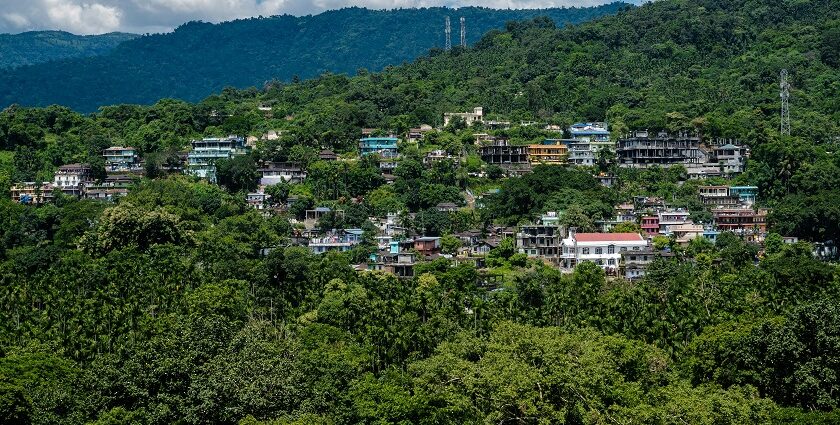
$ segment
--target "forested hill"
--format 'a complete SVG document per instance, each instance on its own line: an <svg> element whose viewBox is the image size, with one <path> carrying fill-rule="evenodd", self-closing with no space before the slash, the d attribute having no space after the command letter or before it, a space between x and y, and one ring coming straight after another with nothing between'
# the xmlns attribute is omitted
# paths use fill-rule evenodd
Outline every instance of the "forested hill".
<svg viewBox="0 0 840 425"><path fill-rule="evenodd" d="M416 58L434 48L444 48L444 18L449 15L452 23L452 41L459 44L459 17L466 18L467 42L471 44L490 29L503 27L506 21L529 19L545 15L559 23L578 23L615 12L631 6L618 2L593 8L560 8L536 10L500 10L472 7L455 10L444 8L405 9L384 11L348 8L305 17L281 16L240 20L218 24L191 22L183 25L171 33L145 36L123 44L107 55L31 66L0 73L0 105L7 106L14 103L39 106L61 104L87 113L103 105L118 103L148 104L165 97L196 101L229 86L237 87L262 86L265 81L312 77L324 72L353 73L360 68L376 70Z"/></svg>
<svg viewBox="0 0 840 425"><path fill-rule="evenodd" d="M110 33L98 35L80 36L61 31L34 31L17 34L0 34L0 69L36 64L62 59L87 57L100 55L109 52L122 42L136 38L136 34L120 33Z"/></svg>

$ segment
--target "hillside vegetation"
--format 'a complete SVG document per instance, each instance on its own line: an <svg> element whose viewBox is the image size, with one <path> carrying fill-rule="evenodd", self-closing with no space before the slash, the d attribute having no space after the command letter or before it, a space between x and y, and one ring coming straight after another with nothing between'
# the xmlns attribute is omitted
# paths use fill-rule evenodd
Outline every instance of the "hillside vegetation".
<svg viewBox="0 0 840 425"><path fill-rule="evenodd" d="M0 69L37 64L61 59L78 58L102 55L111 51L122 42L136 38L136 34L120 33L111 33L98 35L80 36L61 31L34 31L17 34L0 34Z"/></svg>
<svg viewBox="0 0 840 425"><path fill-rule="evenodd" d="M103 105L122 103L149 104L166 97L197 101L228 86L235 87L262 86L266 81L313 77L323 72L354 73L360 68L375 70L414 59L434 48L444 48L444 17L451 16L454 45L459 43L459 17L466 17L467 41L471 44L490 29L502 27L507 21L528 19L545 14L560 24L581 22L612 13L629 6L623 3L614 3L598 7L532 10L499 10L471 7L454 10L444 8L400 9L385 11L350 8L327 12L313 16L296 17L288 15L240 20L218 24L191 22L183 25L171 33L145 36L121 45L108 54L92 58L76 59L0 72L0 106L4 107L14 103L35 106L61 104L83 112L90 112Z"/></svg>
<svg viewBox="0 0 840 425"><path fill-rule="evenodd" d="M16 181L46 180L61 163L88 162L102 174L102 149L114 145L134 145L146 160L144 176L115 204L59 196L45 206L22 205L0 196L0 376L0 423L101 424L529 424L836 424L840 416L840 269L813 256L811 243L840 238L839 67L837 54L840 1L718 0L662 0L584 24L561 28L545 17L511 24L485 35L470 48L429 54L415 62L355 76L329 74L299 82L269 84L262 89L226 89L195 104L166 98L150 106L111 105L85 116L63 106L40 108L10 107L0 113L0 189ZM568 274L517 251L512 238L502 239L486 256L487 269L439 258L416 263L412 279L350 267L365 262L375 249L370 218L400 210L399 224L415 234L439 235L447 253L460 247L452 233L529 221L547 211L564 211L562 225L589 226L613 213L613 206L636 195L665 197L673 206L696 208L699 184L759 185L758 205L774 208L763 248L725 231L713 243L698 237L685 246L654 239L669 255L654 260L639 281L608 277L598 265L584 261ZM426 135L416 148L404 145L390 185L373 157L355 158L362 127L400 132L422 123L440 124L441 113L483 105L491 118L514 120L513 129L495 132L519 145L549 137L539 126L516 125L523 119L563 125L582 120L608 119L615 133L640 128L699 131L704 137L738 138L753 148L745 173L732 180L685 180L685 168L607 169L620 177L613 187L601 186L592 168L537 164L528 175L505 178L475 157L474 129L457 123ZM251 154L217 162L219 186L183 175L162 176L193 137L261 133L282 129L279 139L260 141ZM306 211L318 205L345 211L323 216L316 225L323 228L361 227L364 240L349 251L316 255L290 241ZM285 210L267 215L246 205L245 194L256 186L256 160L297 161L309 172L303 184L277 184L268 189L277 203L296 198ZM778 73L784 67L793 75L792 136L778 135ZM465 204L463 189L499 189L471 207L445 214L434 207L443 202ZM462 156L426 166L421 149L439 149ZM317 155L325 147L353 160L321 161ZM786 244L781 234L803 240Z"/></svg>

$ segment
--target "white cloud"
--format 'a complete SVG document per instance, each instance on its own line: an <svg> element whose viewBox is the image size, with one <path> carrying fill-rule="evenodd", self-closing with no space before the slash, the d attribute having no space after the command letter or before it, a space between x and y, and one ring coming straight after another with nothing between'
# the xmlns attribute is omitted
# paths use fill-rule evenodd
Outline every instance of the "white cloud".
<svg viewBox="0 0 840 425"><path fill-rule="evenodd" d="M443 6L455 7L480 6L499 8L539 8L569 6L585 7L606 3L612 0L0 0L0 32L16 32L35 29L58 29L83 34L123 31L140 33L168 31L185 22L195 20L214 22L261 15L266 16L289 13L296 15L315 14L328 10L351 6L357 6L379 9Z"/></svg>

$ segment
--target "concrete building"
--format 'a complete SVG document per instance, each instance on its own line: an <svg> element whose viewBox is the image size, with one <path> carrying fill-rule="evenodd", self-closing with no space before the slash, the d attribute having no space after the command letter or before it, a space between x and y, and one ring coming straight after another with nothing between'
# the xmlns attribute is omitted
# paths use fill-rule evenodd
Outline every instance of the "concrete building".
<svg viewBox="0 0 840 425"><path fill-rule="evenodd" d="M302 183L306 177L306 172L302 167L300 163L294 162L264 162L258 170L261 175L260 184L265 186L280 183L281 180L292 184Z"/></svg>
<svg viewBox="0 0 840 425"><path fill-rule="evenodd" d="M760 241L766 232L768 209L760 208L756 210L751 207L735 207L733 208L717 208L712 210L712 212L717 230L722 232L726 231L733 232L739 235L747 237L751 240Z"/></svg>
<svg viewBox="0 0 840 425"><path fill-rule="evenodd" d="M40 205L52 201L54 197L53 192L54 188L52 184L48 182L43 183L37 182L21 182L10 187L10 192L12 201L23 204L36 205Z"/></svg>
<svg viewBox="0 0 840 425"><path fill-rule="evenodd" d="M560 255L562 251L562 240L565 236L565 229L553 221L549 220L548 222L542 222L538 224L521 225L516 234L516 246L519 253L523 253L532 258L540 258L556 266L560 266Z"/></svg>
<svg viewBox="0 0 840 425"><path fill-rule="evenodd" d="M565 164L568 157L568 147L556 139L546 139L540 144L528 145L528 159L532 165L543 164Z"/></svg>
<svg viewBox="0 0 840 425"><path fill-rule="evenodd" d="M460 119L468 126L470 126L477 122L483 123L483 107L475 107L472 112L448 113L444 113L443 120L444 126L448 126L452 121L454 119Z"/></svg>
<svg viewBox="0 0 840 425"><path fill-rule="evenodd" d="M658 212L658 221L659 229L658 233L661 235L671 235L673 227L691 223L689 219L689 212L681 209L677 209L675 210L666 210Z"/></svg>
<svg viewBox="0 0 840 425"><path fill-rule="evenodd" d="M611 135L605 122L590 122L588 123L575 123L568 129L571 139L581 141L585 140L590 142L592 147L593 152L597 153L602 148L615 149L615 144L611 140Z"/></svg>
<svg viewBox="0 0 840 425"><path fill-rule="evenodd" d="M136 151L133 147L109 147L103 151L103 156L105 160L105 168L106 172L126 172L140 169L140 164L139 157Z"/></svg>
<svg viewBox="0 0 840 425"><path fill-rule="evenodd" d="M562 242L561 264L566 268L573 268L581 262L590 261L608 271L617 272L622 252L629 251L640 251L647 248L647 242L640 234L634 233L577 233L575 229L571 229L568 236Z"/></svg>
<svg viewBox="0 0 840 425"><path fill-rule="evenodd" d="M85 184L83 194L84 198L111 202L128 194L130 188L138 178L137 176L125 174L116 174L114 175L109 175L100 183L92 182Z"/></svg>
<svg viewBox="0 0 840 425"><path fill-rule="evenodd" d="M721 146L717 146L712 149L712 161L716 162L721 170L721 172L728 175L733 174L738 174L743 172L745 168L746 160L748 156L748 151L746 147L735 145L731 143L726 144Z"/></svg>
<svg viewBox="0 0 840 425"><path fill-rule="evenodd" d="M713 207L726 207L738 205L740 201L740 196L732 196L730 193L729 186L702 186L698 188L698 194L703 204Z"/></svg>
<svg viewBox="0 0 840 425"><path fill-rule="evenodd" d="M395 137L366 137L359 140L360 156L377 155L380 157L379 169L388 170L392 170L396 168L396 160L398 157L398 145L399 139Z"/></svg>
<svg viewBox="0 0 840 425"><path fill-rule="evenodd" d="M620 275L626 279L633 281L643 278L649 265L657 258L673 258L674 254L668 252L654 251L648 248L638 251L633 250L622 252L621 257Z"/></svg>
<svg viewBox="0 0 840 425"><path fill-rule="evenodd" d="M204 138L200 140L194 140L191 142L192 148L187 157L187 173L207 180L216 183L216 173L215 162L220 159L229 159L237 155L245 155L248 151L244 137L232 136L225 138Z"/></svg>
<svg viewBox="0 0 840 425"><path fill-rule="evenodd" d="M81 196L83 192L83 185L93 181L93 176L91 167L87 164L74 163L60 166L54 176L53 187L59 189L65 194L73 196Z"/></svg>
<svg viewBox="0 0 840 425"><path fill-rule="evenodd" d="M699 147L700 139L687 133L681 133L677 135L671 135L666 132L660 132L654 135L646 131L636 131L629 137L618 140L616 152L620 165L627 167L647 167L655 165L666 167L678 164L701 164L707 162L707 154Z"/></svg>
<svg viewBox="0 0 840 425"><path fill-rule="evenodd" d="M528 164L528 146L515 146L506 141L495 141L482 145L479 150L482 160L488 164L501 165L511 165Z"/></svg>
<svg viewBox="0 0 840 425"><path fill-rule="evenodd" d="M344 229L340 230L334 230L327 235L322 237L311 238L308 245L311 252L315 254L322 254L331 251L345 252L350 250L361 241L363 232L361 229Z"/></svg>

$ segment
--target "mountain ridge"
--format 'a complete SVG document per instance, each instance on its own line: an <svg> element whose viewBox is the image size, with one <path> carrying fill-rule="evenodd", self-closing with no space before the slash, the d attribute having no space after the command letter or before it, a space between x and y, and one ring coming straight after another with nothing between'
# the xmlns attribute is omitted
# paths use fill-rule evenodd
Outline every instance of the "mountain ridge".
<svg viewBox="0 0 840 425"><path fill-rule="evenodd" d="M66 105L83 112L92 112L100 106L119 103L149 103L168 97L197 101L228 86L240 88L262 84L266 81L313 77L325 72L352 73L361 68L377 70L411 60L443 45L443 23L445 15L453 18L453 43L458 44L458 17L465 16L467 23L467 42L473 43L489 30L502 27L507 22L547 15L560 24L581 22L632 7L629 3L616 2L592 8L505 10L470 7L455 10L446 8L379 10L348 8L300 17L288 15L242 19L216 24L194 21L183 24L170 33L146 35L121 44L108 54L90 58L79 58L0 71L0 105L20 104L28 106Z"/></svg>
<svg viewBox="0 0 840 425"><path fill-rule="evenodd" d="M139 37L137 34L118 32L113 32L95 35L79 35L59 30L45 30L41 31L29 31L13 34L0 34L0 49L3 53L0 57L0 69L8 69L65 59L98 56L111 51L123 42Z"/></svg>

